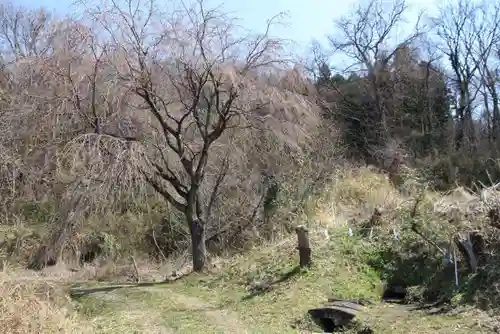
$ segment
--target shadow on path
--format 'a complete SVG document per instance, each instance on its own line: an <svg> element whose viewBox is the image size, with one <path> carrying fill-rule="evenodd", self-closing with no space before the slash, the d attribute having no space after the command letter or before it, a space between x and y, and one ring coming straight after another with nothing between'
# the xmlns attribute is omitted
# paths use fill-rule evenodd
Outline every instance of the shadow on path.
<svg viewBox="0 0 500 334"><path fill-rule="evenodd" d="M73 286L70 290L70 294L69 292L71 298L78 298L96 293L109 292L120 289L130 288L147 287L155 286L160 285L167 285L171 282L156 282L134 283L117 283L117 284L91 288L80 288Z"/></svg>
<svg viewBox="0 0 500 334"><path fill-rule="evenodd" d="M253 298L264 294L274 289L278 285L289 280L298 275L302 272L302 268L300 266L296 266L290 270L280 274L279 277L274 280L265 282L258 285L254 286L250 289L250 293L246 295L242 298L243 301L252 299Z"/></svg>

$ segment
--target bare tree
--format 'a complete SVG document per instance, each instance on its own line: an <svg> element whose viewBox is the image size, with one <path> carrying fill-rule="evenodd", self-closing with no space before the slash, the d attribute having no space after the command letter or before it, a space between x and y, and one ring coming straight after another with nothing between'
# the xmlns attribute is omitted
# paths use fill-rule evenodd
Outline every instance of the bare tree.
<svg viewBox="0 0 500 334"><path fill-rule="evenodd" d="M483 2L478 9L478 14L474 26L475 32L478 37L478 42L473 54L475 62L480 64L478 68L479 77L480 77L479 83L483 98L488 127L488 137L493 147L493 153L497 155L500 126L500 98L498 88L500 67L495 54L500 44L500 5L495 3Z"/></svg>
<svg viewBox="0 0 500 334"><path fill-rule="evenodd" d="M434 19L438 35L441 40L441 51L448 57L452 70L451 82L457 93L456 110L456 115L458 123L458 128L456 132L456 148L467 142L474 144L475 140L475 133L473 119L474 102L479 92L480 82L488 83L488 64L493 48L497 42L499 25L498 20L498 9L494 9L485 2L481 5L468 0L462 0L455 4L448 4L442 8L438 17Z"/></svg>
<svg viewBox="0 0 500 334"><path fill-rule="evenodd" d="M0 94L1 106L0 141L2 148L3 158L1 163L3 171L7 176L1 181L2 201L17 198L33 197L38 198L45 193L42 189L46 186L52 165L49 161L53 156L49 142L51 137L41 135L35 139L32 132L51 133L51 127L46 116L57 104L50 94L58 88L52 87L53 91L47 91L46 87L42 87L48 80L47 72L37 70L42 67L41 59L53 50L52 37L56 34L51 17L45 10L30 10L4 3L0 7L0 35L1 65ZM8 186L10 196L6 196L5 190Z"/></svg>
<svg viewBox="0 0 500 334"><path fill-rule="evenodd" d="M92 133L80 136L70 145L68 152L70 157L83 156L79 152L86 151L94 158L86 164L86 179L100 180L114 186L127 180L138 184L144 180L185 216L191 236L194 271L202 270L206 264L206 230L212 207L227 168L227 158L221 158L222 166L207 192L207 167L209 160L223 154L225 145L248 129L262 124L267 115L274 110L300 110L305 114L311 113L307 98L276 80L286 67L280 40L270 38L270 30L277 17L269 21L264 33L254 36L239 31L231 18L220 12L218 8L207 10L201 0L191 5L183 4L171 13L164 12L153 0L145 2L129 0L123 4L113 1L107 6L86 4L85 15L101 25L95 28L92 53L95 66L90 80L91 96L102 95L113 86L114 100L122 100L120 107L106 108L106 99L90 103L90 110L98 103L104 110L99 117L94 117ZM99 125L113 118L117 125L114 130ZM99 80L105 80L106 84L94 84ZM78 101L78 94L73 94L74 101Z"/></svg>
<svg viewBox="0 0 500 334"><path fill-rule="evenodd" d="M34 11L15 6L11 4L0 4L0 47L4 56L10 57L17 59L24 57L28 57L44 55L50 50L52 33L51 28L51 17L49 13L43 9Z"/></svg>
<svg viewBox="0 0 500 334"><path fill-rule="evenodd" d="M390 122L391 115L393 119L396 111L391 105L393 94L393 84L394 80L390 80L392 75L389 67L390 63L400 52L410 48L422 34L419 16L414 28L402 38L396 38L400 36L399 31L406 22L405 16L409 9L405 0L399 0L389 5L379 0L371 0L360 4L347 16L337 20L336 25L339 33L328 37L334 52L348 57L349 65L344 71L349 72L360 72L365 74L366 89L372 101L373 112L365 118L373 124L372 128L379 129L379 141L376 145L382 145L390 140L392 126Z"/></svg>

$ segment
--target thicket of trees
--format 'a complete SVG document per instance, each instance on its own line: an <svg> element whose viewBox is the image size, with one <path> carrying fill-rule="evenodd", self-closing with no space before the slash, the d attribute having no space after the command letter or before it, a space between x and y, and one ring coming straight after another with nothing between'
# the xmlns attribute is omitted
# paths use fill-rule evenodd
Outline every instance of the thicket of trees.
<svg viewBox="0 0 500 334"><path fill-rule="evenodd" d="M326 114L343 127L344 137L354 157L389 168L396 160L403 160L412 166L425 169L438 187L447 188L457 182L469 186L479 181L485 184L497 181L499 176L498 153L498 95L500 67L500 6L493 2L460 0L442 7L436 17L420 16L413 30L409 29L406 19L409 9L404 0L389 5L378 1L364 2L347 15L336 22L337 31L329 37L331 51L347 56L352 62L346 71L334 75L322 50L316 47L317 83L320 93L326 101ZM400 31L411 31L402 36Z"/></svg>
<svg viewBox="0 0 500 334"><path fill-rule="evenodd" d="M442 8L438 17L430 19L422 16L413 29L401 39L399 32L409 11L403 0L387 5L382 1L363 2L351 13L336 22L326 50L345 55L353 62L347 71L335 70L323 50L315 48L313 76L285 53L284 41L270 37L274 19L257 35L245 33L221 10L205 8L202 1L174 6L167 11L154 1L127 0L102 3L80 2L81 18L57 18L42 10L29 10L9 5L0 6L0 127L0 189L5 223L13 221L20 203L51 203L50 235L32 258L31 267L39 268L58 257L68 240L86 219L125 212L138 203L151 203L159 197L184 221L192 252L194 270L202 270L206 265L208 240L226 246L246 235L251 238L276 229L269 217L288 204L287 218L296 215L304 198L324 181L340 156L376 165L393 173L401 163L418 168L441 189L458 183L493 182L500 178L499 143L500 5L490 1L476 2L464 0Z"/></svg>

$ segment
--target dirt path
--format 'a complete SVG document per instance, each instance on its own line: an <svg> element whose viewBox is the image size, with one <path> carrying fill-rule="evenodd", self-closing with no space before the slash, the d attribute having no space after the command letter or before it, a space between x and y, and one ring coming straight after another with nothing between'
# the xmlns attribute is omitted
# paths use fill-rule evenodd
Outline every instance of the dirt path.
<svg viewBox="0 0 500 334"><path fill-rule="evenodd" d="M228 310L215 308L211 305L206 303L195 297L189 296L175 292L165 288L148 288L148 290L154 293L163 293L168 295L175 300L175 302L182 305L190 310L204 313L208 319L225 333L235 333L240 334L248 333L237 314Z"/></svg>
<svg viewBox="0 0 500 334"><path fill-rule="evenodd" d="M92 295L90 302L98 300L107 306L108 311L95 315L92 320L99 333L111 333L129 331L151 334L170 334L175 332L163 324L162 314L158 310L145 307L141 304L137 305L117 290L108 293L104 292L100 292ZM120 307L114 307L114 305L120 305Z"/></svg>
<svg viewBox="0 0 500 334"><path fill-rule="evenodd" d="M96 310L93 322L98 323L102 333L116 333L132 327L143 333L149 333L166 334L184 332L231 333L241 334L249 332L240 320L237 314L228 310L218 308L195 297L176 292L164 285L136 287L125 287L100 291L96 293L97 289L78 289L79 293L85 294L91 292L85 303L91 304L98 300L106 311Z"/></svg>

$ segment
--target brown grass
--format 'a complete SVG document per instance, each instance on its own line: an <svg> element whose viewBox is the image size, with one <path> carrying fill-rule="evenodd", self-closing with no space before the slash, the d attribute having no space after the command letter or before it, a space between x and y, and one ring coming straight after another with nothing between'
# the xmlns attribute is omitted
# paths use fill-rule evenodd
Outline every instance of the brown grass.
<svg viewBox="0 0 500 334"><path fill-rule="evenodd" d="M0 322L4 333L93 333L91 325L79 318L73 310L69 298L66 293L63 282L57 280L51 281L39 276L23 277L18 273L5 273L0 273Z"/></svg>
<svg viewBox="0 0 500 334"><path fill-rule="evenodd" d="M0 332L13 333L88 333L104 332L104 328L98 326L76 310L77 302L72 300L69 295L70 285L76 283L94 284L99 281L116 282L130 282L132 276L136 276L132 265L123 261L119 263L108 261L93 266L87 265L76 271L70 270L62 263L54 267L50 267L38 272L16 268L10 268L5 262L3 269L0 273L0 322L3 327ZM179 273L186 262L186 258L182 257L176 261L160 264L138 259L138 268L141 280L147 282L164 280L166 274L170 274L175 271ZM111 317L105 321L111 328L116 319ZM133 315L126 313L126 317ZM149 310L144 310L145 314ZM109 330L113 333L117 331Z"/></svg>
<svg viewBox="0 0 500 334"><path fill-rule="evenodd" d="M322 225L330 226L338 224L351 219L366 218L370 216L376 206L384 210L393 210L403 203L404 199L392 185L385 175L375 173L367 168L344 169L339 170L334 182L317 198L311 210L313 220Z"/></svg>

